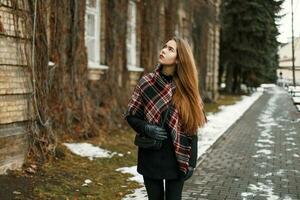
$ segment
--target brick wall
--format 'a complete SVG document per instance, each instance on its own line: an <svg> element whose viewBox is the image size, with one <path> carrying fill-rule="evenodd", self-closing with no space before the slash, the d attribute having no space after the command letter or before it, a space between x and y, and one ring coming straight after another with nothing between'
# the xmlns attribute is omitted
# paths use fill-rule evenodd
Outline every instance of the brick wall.
<svg viewBox="0 0 300 200"><path fill-rule="evenodd" d="M5 173L7 169L17 169L21 167L24 161L27 151L27 133L28 121L32 116L31 94L32 90L30 80L30 70L27 63L27 57L26 53L29 53L28 47L29 41L25 36L24 32L25 26L25 20L26 14L21 12L18 8L26 9L25 5L19 5L15 8L11 8L11 4L9 0L3 2L0 6L0 21L2 28L0 32L0 174ZM14 14L18 12L18 16ZM19 3L25 1L18 1Z"/></svg>

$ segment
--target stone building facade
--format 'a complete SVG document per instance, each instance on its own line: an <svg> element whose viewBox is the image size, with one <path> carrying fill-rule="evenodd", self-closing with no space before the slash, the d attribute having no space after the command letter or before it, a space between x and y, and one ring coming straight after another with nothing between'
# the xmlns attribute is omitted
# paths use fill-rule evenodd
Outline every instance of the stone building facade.
<svg viewBox="0 0 300 200"><path fill-rule="evenodd" d="M293 72L292 65L293 67L292 60L292 43L290 42L286 44L285 44L280 47L278 51L279 57L279 65L277 69L277 75L278 79L277 80L280 85L293 85ZM300 37L296 37L294 41L294 51L295 58L294 62L295 70L295 79L296 85L300 85L300 59L298 55L300 55Z"/></svg>
<svg viewBox="0 0 300 200"><path fill-rule="evenodd" d="M146 62L141 61L150 54L140 52L145 50L145 45L152 46L157 53L160 50L161 46L166 40L175 35L183 37L191 44L192 48L198 45L203 46L201 52L195 56L203 60L196 65L203 65L199 69L201 75L198 79L202 79L202 91L205 97L215 101L218 97L218 80L220 29L220 20L219 20L221 0L211 0L199 2L195 1L178 1L166 0L153 3L140 0L128 0L127 17L126 43L127 61L126 67L129 73L129 78L132 89L142 74L151 70L155 64L155 56L148 58L154 61ZM95 25L93 20L86 20L86 30L91 24L98 33L96 33L100 39L96 41L99 46L100 62L98 60L94 69L91 65L90 72L90 79L96 80L100 80L100 75L108 71L113 66L107 66L105 59L105 43L113 41L107 41L105 37L106 24L105 21L111 13L105 9L106 0L95 1L91 0L87 0L87 2L97 2L100 6L97 13L99 20ZM210 17L204 18L201 23L202 30L198 37L201 37L203 42L199 44L194 40L193 29L196 15L193 15L193 5L200 4L203 10L209 10ZM154 38L147 38L150 34L144 35L142 31L146 29L150 26L155 34ZM153 21L144 19L149 16L147 9L152 10L151 17ZM122 74L118 74L119 85L122 86ZM145 37L149 40L153 40L152 45L146 44ZM88 15L89 5L97 5L92 3L87 3L87 10L86 15ZM90 47L87 41L88 55ZM152 67L145 63L152 63ZM100 23L100 27L96 25Z"/></svg>

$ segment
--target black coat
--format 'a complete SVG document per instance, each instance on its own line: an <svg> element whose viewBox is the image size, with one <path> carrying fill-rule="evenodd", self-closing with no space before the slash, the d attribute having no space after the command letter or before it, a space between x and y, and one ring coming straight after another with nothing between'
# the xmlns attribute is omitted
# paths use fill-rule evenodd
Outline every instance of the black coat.
<svg viewBox="0 0 300 200"><path fill-rule="evenodd" d="M171 137L170 130L167 130L168 134L168 138L163 141L162 148L158 150L146 149L138 147L138 164L137 168L138 172L146 177L157 179L175 179L179 178L179 171L175 154L174 148ZM148 123L147 122L135 116L127 116L127 120L129 124L135 131L143 134L144 130L144 126ZM191 144L191 156L189 161L189 165L194 168L196 167L197 159L198 139L197 135L192 137Z"/></svg>
<svg viewBox="0 0 300 200"><path fill-rule="evenodd" d="M175 156L175 152L170 132L167 127L165 127L168 133L168 139L163 140L163 144L161 149L157 150L138 148L138 158L137 171L144 176L149 178L156 179L179 179L182 175L178 167L177 160ZM137 132L143 134L145 129L146 121L140 117L136 116L128 116L126 119L131 127ZM196 167L197 159L198 147L197 142L198 144L198 139L197 135L192 137L191 144L191 156L189 161L189 165L194 168ZM172 81L172 77L161 74L163 76L169 81ZM166 111L161 114L164 116Z"/></svg>

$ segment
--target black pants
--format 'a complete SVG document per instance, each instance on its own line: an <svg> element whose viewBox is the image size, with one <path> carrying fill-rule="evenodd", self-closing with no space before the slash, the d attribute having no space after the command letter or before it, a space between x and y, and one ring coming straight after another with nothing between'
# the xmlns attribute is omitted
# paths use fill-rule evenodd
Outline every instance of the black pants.
<svg viewBox="0 0 300 200"><path fill-rule="evenodd" d="M152 179L144 177L144 182L147 192L148 196L148 200L164 200L164 188L163 179ZM181 200L182 191L184 183L184 181L183 180L175 179L173 180L165 180L165 188L166 194L165 192L166 198L166 200Z"/></svg>

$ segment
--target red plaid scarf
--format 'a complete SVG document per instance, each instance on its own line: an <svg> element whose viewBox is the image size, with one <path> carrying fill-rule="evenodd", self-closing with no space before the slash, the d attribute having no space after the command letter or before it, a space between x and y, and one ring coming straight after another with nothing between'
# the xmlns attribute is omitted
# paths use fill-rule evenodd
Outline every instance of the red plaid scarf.
<svg viewBox="0 0 300 200"><path fill-rule="evenodd" d="M182 172L186 173L189 165L189 161L191 150L191 137L184 133L182 129L179 115L178 111L173 104L171 106L171 100L176 88L174 81L170 83L163 77L158 73L162 65L158 65L155 70L151 73L145 74L139 81L133 92L132 97L128 105L128 110L125 112L124 117L131 115L137 115L145 119L149 123L159 125L163 111L165 111L169 104L170 108L169 113L166 122L166 124L171 131L171 135L179 168Z"/></svg>

